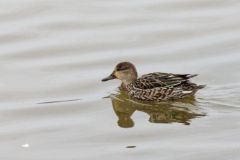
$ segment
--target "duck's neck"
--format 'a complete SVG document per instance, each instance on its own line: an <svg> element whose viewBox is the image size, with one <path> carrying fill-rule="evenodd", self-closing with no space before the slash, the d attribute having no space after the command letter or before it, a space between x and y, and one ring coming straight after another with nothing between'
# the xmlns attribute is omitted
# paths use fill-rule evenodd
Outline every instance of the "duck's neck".
<svg viewBox="0 0 240 160"><path fill-rule="evenodd" d="M123 87L124 85L126 89L126 85L127 87L130 83L131 84L137 80L138 76L138 74L135 67L133 66L132 70L127 74L128 75L123 78L125 79L122 79Z"/></svg>
<svg viewBox="0 0 240 160"><path fill-rule="evenodd" d="M131 76L127 76L129 77L123 80L122 81L122 82L125 87L129 85L130 84L131 84L137 80L137 75L132 76L134 75L129 75Z"/></svg>

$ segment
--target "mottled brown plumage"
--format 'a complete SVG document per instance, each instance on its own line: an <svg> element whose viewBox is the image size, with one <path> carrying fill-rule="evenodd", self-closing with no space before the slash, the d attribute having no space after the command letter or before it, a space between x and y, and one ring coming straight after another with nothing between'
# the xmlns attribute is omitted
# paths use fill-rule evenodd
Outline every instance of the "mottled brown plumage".
<svg viewBox="0 0 240 160"><path fill-rule="evenodd" d="M122 62L117 65L114 70L112 74L108 77L101 81L105 81L116 78L122 80L122 86L128 93L130 97L136 99L144 101L159 101L182 98L194 95L198 90L204 87L203 85L197 85L189 81L190 78L197 76L196 74L180 74L164 73L158 72L146 74L139 78L137 78L137 72L135 66L129 62Z"/></svg>

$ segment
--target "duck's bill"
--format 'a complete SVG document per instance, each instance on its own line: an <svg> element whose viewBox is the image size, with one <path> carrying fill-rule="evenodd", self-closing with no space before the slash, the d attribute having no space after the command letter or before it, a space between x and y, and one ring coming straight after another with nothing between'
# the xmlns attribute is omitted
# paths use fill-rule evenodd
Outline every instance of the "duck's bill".
<svg viewBox="0 0 240 160"><path fill-rule="evenodd" d="M102 78L102 82L104 82L110 80L115 79L117 78L113 75L111 75L107 77L103 79Z"/></svg>

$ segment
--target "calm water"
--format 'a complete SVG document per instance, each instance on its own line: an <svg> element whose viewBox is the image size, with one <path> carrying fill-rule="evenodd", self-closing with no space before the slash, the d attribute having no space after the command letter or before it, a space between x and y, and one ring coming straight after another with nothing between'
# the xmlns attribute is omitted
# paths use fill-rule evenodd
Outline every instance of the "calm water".
<svg viewBox="0 0 240 160"><path fill-rule="evenodd" d="M99 0L11 0L0 2L0 71L1 75L0 86L0 160L44 160L117 159L139 159L184 160L189 159L200 160L204 159L235 160L240 159L240 53L240 0L185 0L181 1L173 0L166 1L144 0L121 1ZM162 104L158 106L150 106L146 104L138 104L127 99L121 94L117 92L117 88L120 83L116 80L103 83L100 80L111 72L116 63L121 61L130 61L136 64L140 74L156 71L179 73L196 73L201 74L192 80L200 84L208 84L207 88L197 93L196 98L183 102Z"/></svg>

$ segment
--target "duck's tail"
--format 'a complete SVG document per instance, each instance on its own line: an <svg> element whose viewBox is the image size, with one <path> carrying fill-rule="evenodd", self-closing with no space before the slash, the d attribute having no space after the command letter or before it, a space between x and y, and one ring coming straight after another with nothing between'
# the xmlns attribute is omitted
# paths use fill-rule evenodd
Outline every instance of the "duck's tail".
<svg viewBox="0 0 240 160"><path fill-rule="evenodd" d="M198 85L197 88L198 90L201 89L205 88L207 86L205 85Z"/></svg>

